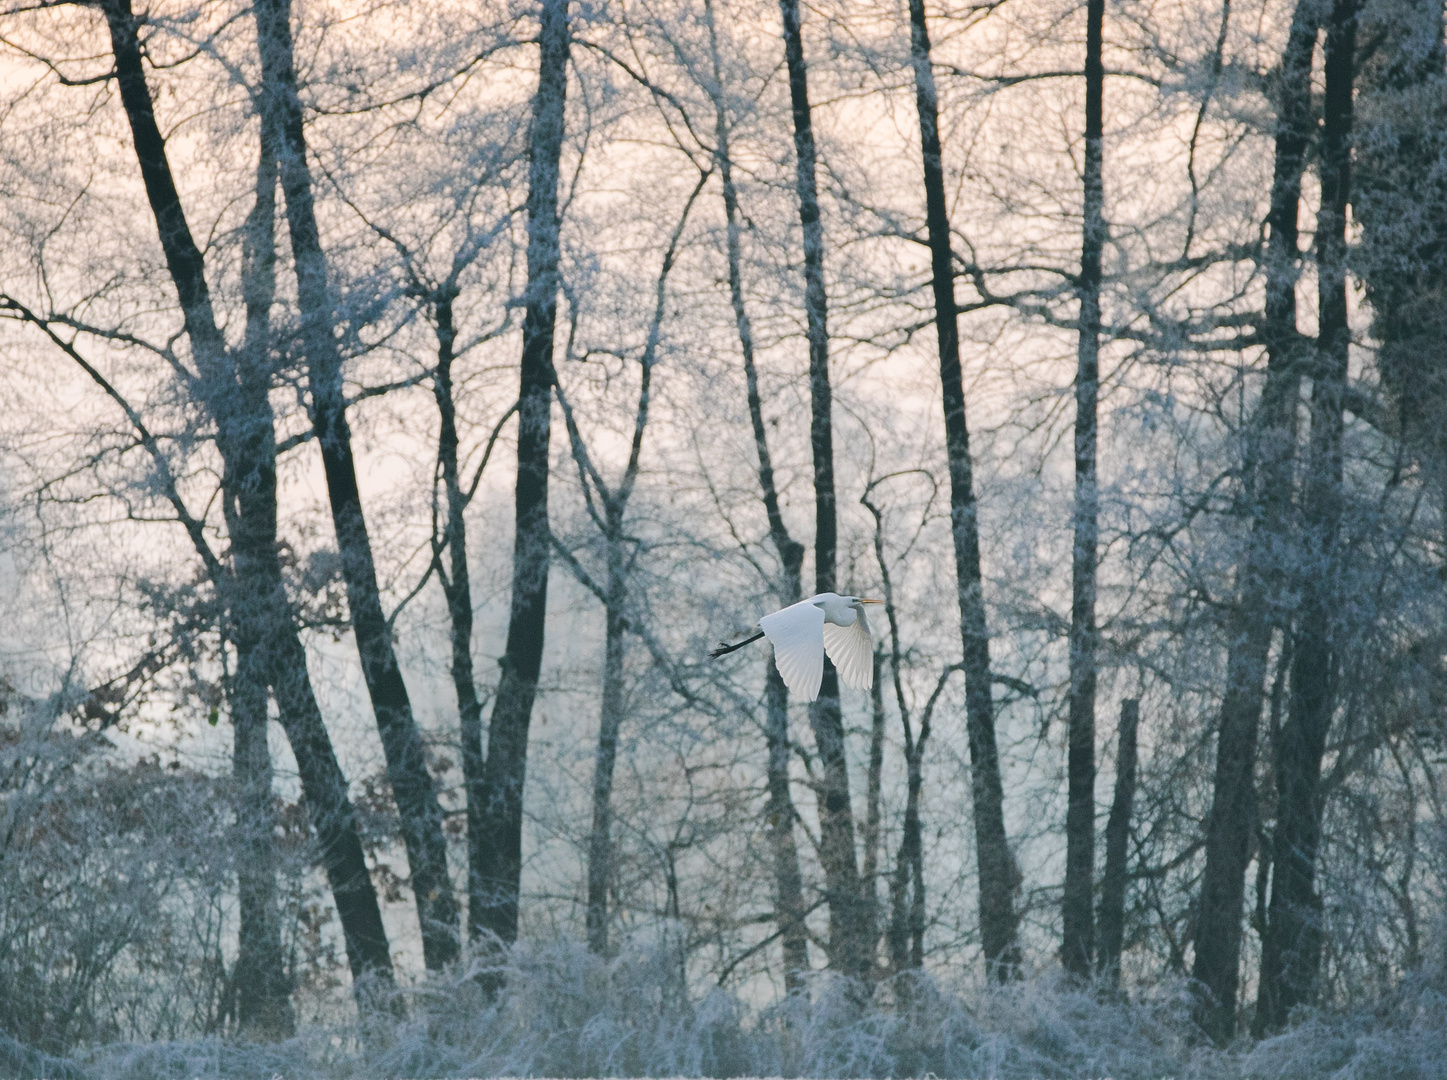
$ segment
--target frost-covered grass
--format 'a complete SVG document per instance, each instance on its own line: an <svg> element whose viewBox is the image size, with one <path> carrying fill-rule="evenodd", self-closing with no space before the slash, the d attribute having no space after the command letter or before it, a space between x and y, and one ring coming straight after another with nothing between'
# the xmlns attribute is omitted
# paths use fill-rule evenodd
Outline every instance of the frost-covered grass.
<svg viewBox="0 0 1447 1080"><path fill-rule="evenodd" d="M813 979L806 990L764 1010L751 1010L722 990L682 997L675 960L661 949L634 948L606 965L572 944L517 948L507 961L505 989L490 1003L470 978L405 991L405 1001L381 1001L342 1027L311 1026L283 1045L260 1046L219 1039L97 1046L67 1064L94 1080L150 1080L392 1077L826 1077L1053 1078L1303 1080L1447 1080L1447 1003L1440 980L1418 979L1375 1015L1305 1016L1289 1032L1259 1044L1217 1050L1199 1038L1190 1020L1189 996L1184 984L1169 984L1113 1001L1042 976L1005 987L952 989L926 978L886 984L867 997L845 981L825 976ZM40 1067L59 1076L58 1061Z"/></svg>

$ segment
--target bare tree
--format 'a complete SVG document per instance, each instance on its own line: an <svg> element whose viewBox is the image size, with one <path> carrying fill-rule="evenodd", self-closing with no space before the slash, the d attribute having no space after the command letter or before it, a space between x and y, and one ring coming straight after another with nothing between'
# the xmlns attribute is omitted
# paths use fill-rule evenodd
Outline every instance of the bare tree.
<svg viewBox="0 0 1447 1080"><path fill-rule="evenodd" d="M628 507L638 480L642 450L648 422L652 382L664 320L668 278L674 266L690 211L711 174L701 169L699 180L687 199L662 260L655 285L655 303L639 362L639 388L627 461L619 480L610 486L592 455L560 384L556 386L588 514L602 541L605 567L601 582L564 545L554 544L577 578L604 606L605 630L599 729L592 782L592 815L586 866L587 893L586 928L589 949L599 955L608 955L608 893L614 876L612 835L612 793L619 735L626 713L625 661L626 637L634 601L630 580L643 546L628 530Z"/></svg>
<svg viewBox="0 0 1447 1080"><path fill-rule="evenodd" d="M1287 716L1275 745L1277 801L1271 897L1265 938L1255 1028L1264 1032L1282 1027L1295 1006L1313 1001L1317 991L1323 933L1323 904L1315 883L1323 810L1320 788L1322 761L1338 698L1337 681L1344 638L1341 587L1347 558L1339 543L1343 508L1343 428L1349 353L1347 234L1358 6L1357 0L1334 0L1327 27L1324 61L1325 78L1319 160L1322 192L1316 232L1319 320L1312 376L1311 423L1302 500L1303 541L1299 585L1301 597L1294 634Z"/></svg>
<svg viewBox="0 0 1447 1080"><path fill-rule="evenodd" d="M398 807L428 969L439 970L460 956L457 908L448 872L441 808L382 605L371 544L362 507L342 379L342 358L335 331L335 316L328 287L328 267L317 224L303 113L294 64L290 0L263 0L254 7L262 73L262 117L280 132L278 152L301 316L301 338L307 361L313 426L323 463L353 629L386 760L388 777Z"/></svg>
<svg viewBox="0 0 1447 1080"><path fill-rule="evenodd" d="M775 587L782 607L802 600L802 569L805 547L791 536L782 515L761 399L751 323L744 300L740 245L740 211L729 141L730 129L712 0L705 0L704 10L708 30L712 80L707 88L714 110L715 160L720 177L726 222L726 250L730 296L744 369L747 401L758 464L758 478L771 540L781 566ZM795 809L789 786L788 690L771 657L766 660L765 735L767 744L768 830L772 850L775 885L775 918L782 943L786 989L792 991L803 985L799 974L809 969L801 873L794 836Z"/></svg>
<svg viewBox="0 0 1447 1080"><path fill-rule="evenodd" d="M811 432L815 495L815 592L835 592L838 531L833 455L832 396L828 363L827 296L824 281L824 244L816 181L817 150L813 133L798 0L780 0L792 113L796 168L796 188L803 239L807 336L810 362ZM830 914L830 965L858 979L868 977L870 962L867 935L867 913L859 876L838 675L827 657L819 695L809 711L823 772L820 812L820 858L824 867Z"/></svg>
<svg viewBox="0 0 1447 1080"><path fill-rule="evenodd" d="M285 601L275 536L275 444L265 380L251 364L244 379L233 374L212 306L203 257L191 236L146 85L137 20L128 0L112 0L103 7L116 63L116 76L145 186L200 375L196 388L208 393L220 436L218 443L233 481L239 520L247 521L245 533L233 538L237 582L227 591L238 624L256 618L256 629L239 627L238 638L272 643L269 677L301 775L302 784L321 845L357 988L369 978L392 983L392 960L344 780L314 698L301 643ZM177 495L177 511L212 577L225 580L226 572ZM150 440L136 414L129 411L138 435ZM236 401L252 405L259 415L235 408ZM248 329L260 330L259 317Z"/></svg>
<svg viewBox="0 0 1447 1080"><path fill-rule="evenodd" d="M1002 782L996 733L988 634L980 570L979 527L959 352L958 311L953 285L955 272L945 192L937 97L923 0L911 0L911 54L920 127L936 332L940 366L947 452L951 485L951 520L966 690L966 703L978 876L980 929L987 973L1003 980L1014 976L1021 959L1013 897L1022 879L1005 832Z"/></svg>
<svg viewBox="0 0 1447 1080"><path fill-rule="evenodd" d="M516 940L521 866L522 799L526 772L528 732L542 658L551 536L547 511L551 399L554 382L553 349L559 279L559 165L563 140L570 38L568 0L543 0L541 6L539 82L534 104L529 153L527 285L518 407L518 444L511 608L501 677L491 715L483 787L482 848L479 873L486 899L480 924L471 928L474 937L484 932L507 944Z"/></svg>
<svg viewBox="0 0 1447 1080"><path fill-rule="evenodd" d="M1097 636L1096 613L1099 497L1097 467L1097 413L1101 319L1101 259L1107 233L1103 210L1103 103L1104 71L1102 59L1104 0L1089 0L1086 10L1085 101L1081 269L1077 281L1080 307L1074 431L1075 481L1073 527L1068 740L1068 798L1066 828L1066 871L1062 902L1063 926L1061 957L1065 969L1078 978L1089 978L1094 947L1092 919L1095 811L1095 718Z"/></svg>
<svg viewBox="0 0 1447 1080"><path fill-rule="evenodd" d="M1267 664L1274 629L1280 624L1286 537L1292 497L1291 467L1296 441L1295 414L1301 364L1296 321L1296 285L1299 274L1298 217L1306 155L1312 135L1310 75L1318 18L1318 0L1297 0L1280 66L1272 183L1265 257L1266 295L1261 333L1268 353L1265 386L1247 432L1243 473L1251 531L1238 573L1235 602L1229 616L1226 685L1220 709L1212 805L1207 824L1206 855L1195 935L1194 977L1208 994L1202 1006L1202 1025L1217 1041L1229 1041L1235 1030L1246 868L1251 856L1253 825L1258 816L1254 774Z"/></svg>
<svg viewBox="0 0 1447 1080"><path fill-rule="evenodd" d="M234 736L234 770L240 791L243 858L238 865L238 897L240 912L237 961L234 976L239 1029L268 1038L286 1038L294 1034L295 1023L282 948L276 890L276 816L273 804L272 765L267 739L269 684L264 642L250 635L259 629L251 620L237 622L237 661L230 699ZM270 311L275 299L276 131L262 125L255 201L244 226L242 279L246 314L245 335L237 368L242 379L258 385L236 388L251 398L269 391L269 358L272 346ZM229 493L223 504L231 537L243 536L248 523L239 512L239 499L230 496L255 479L228 475L222 480ZM255 400L246 411L255 412Z"/></svg>
<svg viewBox="0 0 1447 1080"><path fill-rule="evenodd" d="M889 634L888 657L896 708L899 715L906 769L906 794L900 840L889 884L890 914L885 933L891 974L898 975L909 970L923 970L926 909L922 814L924 754L932 732L932 716L951 676L963 666L955 663L941 670L934 689L920 713L917 733L905 689L906 664L901 640L893 576L885 550L884 513L874 500L875 488L901 474L891 473L871 480L860 500L874 520L873 547L880 575ZM881 726L883 714L882 692L876 694L875 727ZM882 691L882 657L876 651L876 691ZM875 775L875 763L871 757L871 781Z"/></svg>

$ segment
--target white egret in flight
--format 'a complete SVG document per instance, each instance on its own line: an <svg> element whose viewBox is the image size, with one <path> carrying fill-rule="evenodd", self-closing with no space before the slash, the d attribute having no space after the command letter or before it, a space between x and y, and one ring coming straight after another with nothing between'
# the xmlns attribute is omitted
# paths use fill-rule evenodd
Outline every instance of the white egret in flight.
<svg viewBox="0 0 1447 1080"><path fill-rule="evenodd" d="M776 665L789 691L808 701L816 701L821 686L824 656L826 652L846 685L854 689L867 690L873 687L873 643L863 605L884 602L828 592L819 594L761 618L758 633L735 644L722 643L708 655L717 658L767 636L773 646Z"/></svg>

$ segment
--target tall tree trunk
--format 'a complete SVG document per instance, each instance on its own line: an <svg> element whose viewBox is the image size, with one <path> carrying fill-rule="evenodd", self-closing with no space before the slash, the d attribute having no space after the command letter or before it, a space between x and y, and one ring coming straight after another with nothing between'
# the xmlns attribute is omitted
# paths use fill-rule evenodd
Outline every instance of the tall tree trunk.
<svg viewBox="0 0 1447 1080"><path fill-rule="evenodd" d="M228 363L224 340L216 324L204 271L204 260L192 237L174 182L145 79L136 19L129 0L107 0L103 7L112 40L118 84L169 271L182 307L187 334L201 375L198 384L222 434L218 441L226 461L228 521L232 528L233 578L219 577L218 590L227 602L237 643L260 642L270 647L263 655L284 726L294 752L308 810L322 846L323 859L343 930L354 984L359 990L369 978L390 985L394 979L388 944L344 779L310 687L305 656L287 605L276 543L276 485L274 424L268 396L270 378L249 341L238 379Z"/></svg>
<svg viewBox="0 0 1447 1080"><path fill-rule="evenodd" d="M550 550L548 496L551 390L554 380L552 354L559 282L558 186L569 53L568 0L543 0L541 7L539 82L531 124L528 208L527 287L520 379L512 591L509 621L501 678L491 716L484 784L481 873L484 903L479 928L506 944L516 941L521 867L521 833L528 732L542 659Z"/></svg>
<svg viewBox="0 0 1447 1080"><path fill-rule="evenodd" d="M966 693L967 724L972 773L972 804L976 837L981 938L988 973L1003 980L1018 973L1020 958L1013 895L1021 880L1005 831L1002 781L996 737L986 617L981 581L977 503L975 499L960 359L949 223L946 206L937 100L923 0L910 0L911 50L921 134L927 221L951 491L951 528L954 547Z"/></svg>
<svg viewBox="0 0 1447 1080"><path fill-rule="evenodd" d="M837 518L832 448L832 412L828 357L827 302L823 276L824 244L818 201L816 171L817 153L813 135L798 0L780 0L791 99L796 157L796 188L803 236L807 335L810 361L811 431L816 513L815 544L816 593L836 591ZM837 673L826 657L820 692L809 713L823 772L820 818L820 858L824 868L830 915L830 966L862 980L870 974L865 938L866 911L859 878L844 731Z"/></svg>
<svg viewBox="0 0 1447 1080"><path fill-rule="evenodd" d="M297 89L290 21L290 0L258 0L255 9L262 74L263 121L275 124L280 133L279 162L297 282L302 341L307 359L313 423L321 453L354 634L385 755L388 777L397 804L421 931L426 968L437 971L460 957L457 908L448 872L442 813L382 605L358 484L342 381L342 362L328 288L328 270L316 219L301 104Z"/></svg>
<svg viewBox="0 0 1447 1080"><path fill-rule="evenodd" d="M239 923L237 960L234 975L238 1024L241 1034L266 1040L288 1039L296 1029L290 1000L291 982L286 972L277 907L275 831L276 823L272 785L273 769L267 740L269 687L263 642L238 638L236 670L232 680L231 711L234 733L233 759L238 791L238 818L242 856L237 867ZM271 343L270 313L275 291L275 225L277 170L274 128L262 125L255 201L244 228L242 282L246 314L245 337L238 363L243 380L253 371L265 375ZM228 471L223 478L228 534L235 538L246 527L236 519L230 493L246 481ZM226 460L228 465L239 456L233 447Z"/></svg>
<svg viewBox="0 0 1447 1080"><path fill-rule="evenodd" d="M1139 722L1139 701L1125 698L1121 704L1114 796L1106 827L1106 860L1101 882L1099 912L1097 922L1097 971L1110 987L1118 989L1120 981L1120 964L1124 935L1124 905L1128 874L1128 843L1137 772L1137 734Z"/></svg>
<svg viewBox="0 0 1447 1080"><path fill-rule="evenodd" d="M745 373L747 401L759 464L759 481L771 539L780 561L778 589L782 607L801 600L804 546L790 536L782 517L762 408L751 327L743 297L738 196L733 178L729 139L729 126L722 84L722 67L711 0L705 0L705 13L709 34L713 81L709 91L715 110L716 163L719 170L725 211L729 286ZM775 882L775 917L782 943L786 990L791 992L802 986L801 974L809 969L802 880L793 830L795 811L789 786L788 691L771 656L766 659L765 737L767 746L768 832L771 843Z"/></svg>
<svg viewBox="0 0 1447 1080"><path fill-rule="evenodd" d="M482 815L484 760L482 744L481 703L477 694L472 654L473 611L464 516L467 501L462 489L459 468L459 446L452 372L456 334L454 315L454 290L441 291L435 301L438 360L433 386L439 413L438 459L447 505L446 549L448 553L448 570L442 577L444 597L448 606L451 650L450 671L458 703L460 744L465 791L468 844L468 936L475 936L481 925L485 901L481 874L483 823Z"/></svg>
<svg viewBox="0 0 1447 1080"><path fill-rule="evenodd" d="M1258 819L1254 771L1268 657L1274 627L1280 622L1288 522L1291 510L1301 349L1296 324L1296 286L1299 275L1298 222L1302 176L1312 132L1310 76L1321 0L1298 0L1281 60L1274 163L1265 258L1266 293L1262 330L1268 358L1265 385L1246 434L1243 494L1252 518L1251 533L1238 573L1236 602L1229 617L1226 686L1221 706L1212 805L1207 824L1206 859L1196 923L1194 977L1204 991L1198 1018L1205 1031L1220 1043L1231 1040L1235 1031L1246 871L1251 857L1253 823Z"/></svg>
<svg viewBox="0 0 1447 1080"><path fill-rule="evenodd" d="M1325 80L1320 156L1321 200L1316 231L1319 325L1311 402L1311 427L1303 497L1304 555L1300 569L1301 603L1294 636L1288 707L1276 753L1277 806L1272 883L1256 1022L1261 1031L1283 1027L1292 1009L1315 998L1322 937L1322 904L1315 882L1322 813L1320 779L1322 760L1335 706L1336 643L1343 565L1337 542L1343 509L1343 415L1350 339L1348 322L1346 212L1350 194L1351 137L1358 0L1334 0L1327 29L1324 64Z"/></svg>
<svg viewBox="0 0 1447 1080"><path fill-rule="evenodd" d="M1094 945L1092 924L1095 806L1095 717L1097 636L1096 615L1098 529L1097 416L1099 376L1101 260L1107 230L1103 214L1103 83L1102 47L1104 0L1088 0L1085 64L1085 111L1083 227L1081 268L1077 284L1080 306L1077 374L1075 381L1076 415L1074 429L1075 473L1069 670L1067 853L1062 905L1063 927L1061 958L1066 971L1083 980L1090 976Z"/></svg>

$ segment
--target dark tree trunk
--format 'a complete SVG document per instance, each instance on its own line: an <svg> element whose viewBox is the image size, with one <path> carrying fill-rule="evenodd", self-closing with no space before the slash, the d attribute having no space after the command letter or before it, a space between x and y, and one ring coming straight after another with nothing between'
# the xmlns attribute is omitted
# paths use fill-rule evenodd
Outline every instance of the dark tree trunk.
<svg viewBox="0 0 1447 1080"><path fill-rule="evenodd" d="M709 90L715 109L716 161L719 170L727 223L727 252L730 293L745 371L747 400L759 463L759 481L773 545L780 560L779 599L784 607L802 599L802 566L805 548L790 536L782 517L768 442L755 361L751 325L744 302L741 269L739 207L729 148L729 127L722 86L722 68L711 0L705 0L705 11L710 37L713 83ZM786 989L791 992L803 985L799 974L809 969L801 874L793 831L795 811L789 786L789 743L787 690L771 656L766 661L766 704L765 733L768 750L767 781L769 796L767 823L774 863L776 920L782 942Z"/></svg>
<svg viewBox="0 0 1447 1080"><path fill-rule="evenodd" d="M1298 225L1302 175L1312 132L1310 77L1320 0L1298 0L1281 62L1274 167L1265 258L1266 294L1262 331L1267 350L1267 372L1261 398L1247 432L1244 470L1245 501L1252 519L1251 534L1238 574L1236 603L1229 617L1226 685L1221 707L1212 806L1207 824L1206 860L1196 923L1194 976L1204 992L1198 1019L1202 1026L1218 1043L1231 1040L1235 1031L1246 870L1251 859L1253 823L1258 819L1254 773L1267 663L1274 628L1282 621L1279 595L1284 589L1285 552L1292 497L1292 467L1296 438L1295 420L1301 362L1296 323L1296 285L1299 274Z"/></svg>
<svg viewBox="0 0 1447 1080"><path fill-rule="evenodd" d="M258 587L270 591L270 603L262 605L267 632L274 635L272 686L281 719L296 759L303 793L322 851L323 863L341 921L354 986L359 986L364 978L392 986L394 978L388 942L360 839L355 812L347 793L347 783L337 761L307 673L306 655L290 612L285 606L285 592L279 573L273 576L268 565L260 567L268 581Z"/></svg>
<svg viewBox="0 0 1447 1080"><path fill-rule="evenodd" d="M1018 971L1020 960L1013 896L1021 878L1005 832L1002 783L994 719L988 633L981 581L977 503L975 499L960 359L949 223L946 206L937 100L923 0L910 0L912 56L921 133L927 220L951 490L951 514L966 689L967 727L972 770L972 803L976 837L981 937L987 971L993 977L1008 979Z"/></svg>
<svg viewBox="0 0 1447 1080"><path fill-rule="evenodd" d="M551 537L547 506L554 333L559 283L558 189L569 51L568 0L543 0L541 8L539 84L532 117L528 203L528 277L520 379L512 591L509 622L501 678L491 716L484 784L481 866L482 916L475 931L485 931L504 944L517 940L522 819L528 733L542 659Z"/></svg>
<svg viewBox="0 0 1447 1080"><path fill-rule="evenodd" d="M233 975L238 1028L243 1035L268 1041L289 1038L296 1029L290 1000L291 982L286 970L277 908L275 830L277 824L272 787L272 764L267 741L269 687L263 642L237 637L237 663L230 695L234 740L233 759L238 791L238 820L242 856L237 866L239 922L237 959ZM254 205L247 219L243 239L242 283L246 313L245 338L238 361L241 380L252 381L260 374L263 394L269 382L267 360L271 344L270 313L275 291L275 225L277 170L274 130L262 126ZM223 478L228 534L236 538L246 527L237 519L231 494L247 482L229 470ZM237 393L237 405L252 405L248 388ZM239 458L240 447L229 446L228 465Z"/></svg>
<svg viewBox="0 0 1447 1080"><path fill-rule="evenodd" d="M277 904L275 827L276 819L272 787L272 765L267 741L268 697L264 660L254 642L238 648L229 701L234 734L233 769L236 784L239 850L237 869L239 921L237 958L232 977L236 998L236 1016L240 1034L267 1042L288 1038L295 1033L295 1019L290 1000L291 982L286 970Z"/></svg>
<svg viewBox="0 0 1447 1080"><path fill-rule="evenodd" d="M1104 0L1088 0L1085 65L1085 112L1083 224L1081 268L1077 284L1080 306L1077 374L1075 381L1076 416L1074 429L1075 479L1073 518L1072 591L1069 666L1067 853L1062 905L1063 927L1061 958L1066 971L1083 980L1090 976L1094 944L1092 923L1095 805L1095 719L1097 630L1096 615L1098 529L1097 414L1099 375L1101 261L1106 232L1103 210L1103 83L1102 47Z"/></svg>
<svg viewBox="0 0 1447 1080"><path fill-rule="evenodd" d="M1391 394L1401 437L1426 470L1440 504L1447 495L1447 377L1440 358L1447 349L1447 181L1438 165L1447 154L1447 136L1440 121L1444 106L1443 77L1447 72L1447 45L1442 7L1433 0L1408 0L1364 5L1359 33L1364 42L1357 75L1363 123L1354 144L1352 217L1362 228L1352 260L1370 301L1372 337L1379 343L1374 362L1384 388Z"/></svg>
<svg viewBox="0 0 1447 1080"><path fill-rule="evenodd" d="M280 132L279 162L297 282L302 344L307 358L313 424L322 458L352 624L385 755L388 776L398 808L422 938L427 969L437 971L459 958L458 912L448 872L441 809L383 609L357 479L342 382L342 362L328 289L327 268L316 219L301 104L297 90L290 22L290 0L259 0L255 7L263 85L263 118Z"/></svg>
<svg viewBox="0 0 1447 1080"><path fill-rule="evenodd" d="M276 543L276 453L267 369L258 367L257 340L248 341L239 377L231 370L210 301L202 257L187 224L152 109L130 0L108 0L103 9L110 29L119 87L133 136L144 183L201 376L197 384L217 422L227 475L226 512L232 531L233 576L212 566L219 590L226 600L237 646L250 650L254 641L270 647L261 654L295 756L307 806L322 847L324 862L343 929L354 985L360 989L367 978L392 985L392 964L375 891L370 879L343 776L311 690L305 656L285 598Z"/></svg>
<svg viewBox="0 0 1447 1080"><path fill-rule="evenodd" d="M1121 702L1114 796L1105 831L1106 857L1101 883L1097 931L1097 971L1111 988L1118 988L1120 981L1120 960L1123 946L1125 896L1128 879L1128 842L1137 771L1137 733L1139 722L1139 702L1133 698Z"/></svg>
<svg viewBox="0 0 1447 1080"><path fill-rule="evenodd" d="M453 311L454 293L444 290L436 299L435 314L438 343L438 361L433 390L440 414L438 458L447 505L445 544L448 555L448 571L441 577L449 615L451 655L450 671L458 703L461 758L465 786L468 844L468 927L473 936L481 924L484 893L480 873L484 758L482 744L481 703L477 694L472 654L473 612L464 515L467 501L462 489L458 461L459 447L452 373L456 332Z"/></svg>
<svg viewBox="0 0 1447 1080"><path fill-rule="evenodd" d="M836 591L837 519L833 463L831 389L828 366L827 300L824 284L824 247L816 180L817 153L813 135L798 0L780 0L792 108L796 165L796 192L799 202L804 252L806 322L810 361L811 431L816 513L815 546L816 593ZM830 966L859 979L870 974L866 943L866 909L859 878L844 731L837 673L826 657L820 692L809 713L823 772L820 813L820 858L824 868L830 916Z"/></svg>
<svg viewBox="0 0 1447 1080"><path fill-rule="evenodd" d="M1315 997L1322 939L1322 903L1315 884L1322 815L1321 766L1336 699L1335 629L1340 620L1338 584L1344 569L1338 547L1343 498L1343 414L1349 350L1346 214L1350 193L1351 136L1358 0L1334 0L1326 37L1320 163L1322 197L1317 223L1319 329L1311 401L1311 427L1303 499L1303 559L1299 568L1301 601L1294 635L1287 715L1276 749L1277 806L1271 895L1263 954L1256 1026L1264 1032L1282 1027L1295 1006L1310 1003Z"/></svg>

